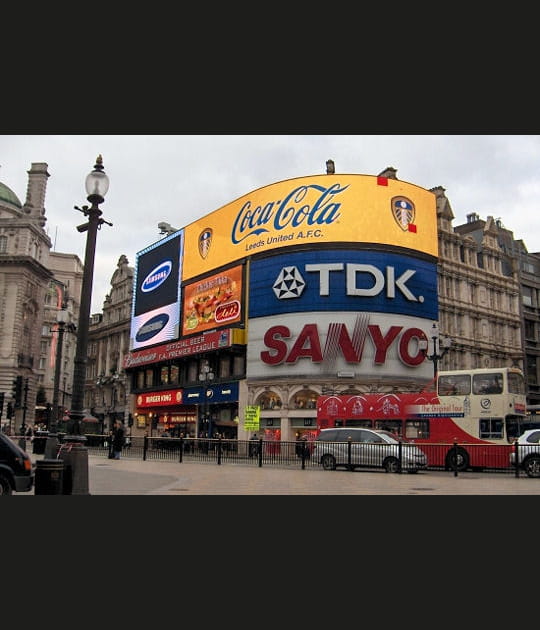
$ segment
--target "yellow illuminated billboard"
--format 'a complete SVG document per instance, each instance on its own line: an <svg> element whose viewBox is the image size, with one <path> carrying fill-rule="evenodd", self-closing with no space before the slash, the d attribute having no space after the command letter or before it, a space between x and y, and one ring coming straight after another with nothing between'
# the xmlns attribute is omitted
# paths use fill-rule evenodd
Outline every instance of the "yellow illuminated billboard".
<svg viewBox="0 0 540 630"><path fill-rule="evenodd" d="M437 257L438 251L435 195L426 189L396 179L367 175L343 175L334 174L310 176L285 180L253 191L186 226L182 278L186 280L254 254L283 247L326 243L371 243L405 248Z"/></svg>

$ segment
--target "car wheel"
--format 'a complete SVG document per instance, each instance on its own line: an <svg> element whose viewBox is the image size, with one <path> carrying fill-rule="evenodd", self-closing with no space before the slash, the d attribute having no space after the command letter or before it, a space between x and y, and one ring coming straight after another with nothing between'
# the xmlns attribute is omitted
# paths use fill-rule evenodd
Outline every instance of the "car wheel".
<svg viewBox="0 0 540 630"><path fill-rule="evenodd" d="M336 461L335 459L332 455L326 454L321 458L321 463L324 470L335 470L336 468Z"/></svg>
<svg viewBox="0 0 540 630"><path fill-rule="evenodd" d="M4 475L0 474L0 495L11 495L13 494L13 490L10 482L8 478Z"/></svg>
<svg viewBox="0 0 540 630"><path fill-rule="evenodd" d="M455 470L456 464L456 458L457 460L457 471L465 471L469 466L469 456L466 450L462 448L457 448L456 453L453 448L448 451L445 464L445 468L448 470Z"/></svg>
<svg viewBox="0 0 540 630"><path fill-rule="evenodd" d="M540 478L540 456L532 456L527 458L524 462L523 467L528 477L535 478Z"/></svg>
<svg viewBox="0 0 540 630"><path fill-rule="evenodd" d="M398 473L400 469L399 459L393 457L389 457L384 461L383 466L384 468L387 473Z"/></svg>

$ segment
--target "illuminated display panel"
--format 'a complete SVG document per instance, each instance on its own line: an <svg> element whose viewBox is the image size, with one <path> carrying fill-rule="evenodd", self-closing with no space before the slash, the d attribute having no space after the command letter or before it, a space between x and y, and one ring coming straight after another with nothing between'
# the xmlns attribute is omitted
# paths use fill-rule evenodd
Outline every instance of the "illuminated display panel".
<svg viewBox="0 0 540 630"><path fill-rule="evenodd" d="M242 298L243 284L242 276L243 272L242 264L214 274L209 275L193 283L184 285L184 304L182 312L182 334L186 335L203 332L203 331L239 323L243 320Z"/></svg>
<svg viewBox="0 0 540 630"><path fill-rule="evenodd" d="M183 231L179 230L137 253L135 267L130 340L130 350L138 349L179 338L179 327L181 292L181 269L183 253Z"/></svg>
<svg viewBox="0 0 540 630"><path fill-rule="evenodd" d="M321 247L299 252L288 252L251 260L249 268L249 314L250 318L290 312L335 311L367 311L397 313L426 318L432 320L437 319L438 305L436 260L393 252L389 246L384 252L361 249L330 249Z"/></svg>
<svg viewBox="0 0 540 630"><path fill-rule="evenodd" d="M435 195L426 189L402 181L367 175L321 175L286 180L256 190L245 195L185 227L185 249L191 254L184 261L181 280L187 280L253 255L289 246L347 243L388 245L420 252L437 258L438 250Z"/></svg>

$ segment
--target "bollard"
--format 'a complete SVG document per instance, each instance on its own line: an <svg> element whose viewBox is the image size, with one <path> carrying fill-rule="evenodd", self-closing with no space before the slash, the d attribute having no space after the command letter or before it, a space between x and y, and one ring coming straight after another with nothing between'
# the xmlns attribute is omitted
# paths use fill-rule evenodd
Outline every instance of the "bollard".
<svg viewBox="0 0 540 630"><path fill-rule="evenodd" d="M64 461L56 459L42 459L36 461L36 466L34 488L34 495L59 495L63 494L63 481Z"/></svg>
<svg viewBox="0 0 540 630"><path fill-rule="evenodd" d="M57 458L63 460L65 469L63 488L63 494L74 495L89 495L88 464L88 449L79 442L65 442L59 445Z"/></svg>

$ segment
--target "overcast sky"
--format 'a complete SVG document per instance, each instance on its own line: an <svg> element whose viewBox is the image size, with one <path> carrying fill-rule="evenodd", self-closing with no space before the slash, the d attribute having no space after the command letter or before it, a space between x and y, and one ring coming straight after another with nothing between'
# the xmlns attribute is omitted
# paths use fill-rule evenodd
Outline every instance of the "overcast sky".
<svg viewBox="0 0 540 630"><path fill-rule="evenodd" d="M326 173L326 159L335 160L336 173L376 175L389 166L396 168L398 179L429 189L438 186L444 187L455 217L454 227L466 222L466 215L474 211L483 219L492 216L514 233L514 238L523 240L529 252L540 252L540 215L537 199L540 194L540 135L0 135L0 179L25 203L29 170L34 162L47 162L49 175L45 200L47 222L45 227L57 252L77 254L84 263L86 233L79 233L75 227L87 220L74 206L88 205L84 184L86 176L93 168L97 155L101 154L110 185L105 202L101 205L102 217L114 225L103 224L97 236L93 289L92 313L100 312L120 255L125 254L133 267L138 251L163 238L156 224L163 221L180 228L258 188L288 179Z"/></svg>

